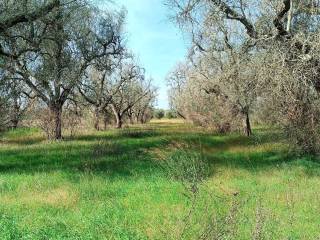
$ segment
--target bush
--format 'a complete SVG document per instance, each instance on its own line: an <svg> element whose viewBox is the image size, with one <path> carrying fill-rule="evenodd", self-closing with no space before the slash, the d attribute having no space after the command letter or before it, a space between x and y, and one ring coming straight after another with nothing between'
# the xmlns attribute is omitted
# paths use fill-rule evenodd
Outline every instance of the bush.
<svg viewBox="0 0 320 240"><path fill-rule="evenodd" d="M167 113L165 114L166 118L170 119L177 118L177 116L176 112L175 112L171 110L165 112Z"/></svg>
<svg viewBox="0 0 320 240"><path fill-rule="evenodd" d="M162 119L165 115L165 111L161 109L157 109L159 110L155 110L154 114L154 118L158 119Z"/></svg>
<svg viewBox="0 0 320 240"><path fill-rule="evenodd" d="M210 174L210 167L207 161L204 156L200 153L184 150L177 150L165 159L163 167L170 178L180 181L185 187L195 193L198 191L198 185L202 183Z"/></svg>

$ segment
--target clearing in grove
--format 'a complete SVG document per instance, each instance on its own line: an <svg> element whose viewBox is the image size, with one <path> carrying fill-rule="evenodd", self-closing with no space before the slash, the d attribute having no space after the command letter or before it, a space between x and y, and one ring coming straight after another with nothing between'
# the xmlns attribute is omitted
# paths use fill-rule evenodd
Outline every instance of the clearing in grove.
<svg viewBox="0 0 320 240"><path fill-rule="evenodd" d="M129 127L125 129L83 133L60 142L47 142L38 129L19 129L3 133L0 138L0 239L320 239L320 165L315 158L290 154L280 135L276 139L277 131L262 127L254 129L254 136L248 138L236 133L228 135L219 135L177 120L158 120L143 126ZM201 167L197 166L197 161L201 162Z"/></svg>

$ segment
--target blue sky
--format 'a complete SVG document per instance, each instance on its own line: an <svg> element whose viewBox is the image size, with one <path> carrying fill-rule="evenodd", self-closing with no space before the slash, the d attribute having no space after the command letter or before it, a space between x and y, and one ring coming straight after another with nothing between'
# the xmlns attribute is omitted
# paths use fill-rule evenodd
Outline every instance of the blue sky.
<svg viewBox="0 0 320 240"><path fill-rule="evenodd" d="M126 29L128 37L128 46L138 58L140 63L147 70L147 75L154 78L154 84L158 89L158 108L168 108L167 88L165 79L167 74L175 65L179 61L183 60L187 52L187 45L180 30L168 19L168 8L163 4L163 0L113 0L119 7L123 6L128 10Z"/></svg>

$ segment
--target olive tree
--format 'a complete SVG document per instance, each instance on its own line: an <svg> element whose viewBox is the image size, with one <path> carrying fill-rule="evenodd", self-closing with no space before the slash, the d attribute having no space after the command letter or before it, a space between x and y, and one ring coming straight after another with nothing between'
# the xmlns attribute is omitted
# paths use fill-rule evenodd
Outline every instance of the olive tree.
<svg viewBox="0 0 320 240"><path fill-rule="evenodd" d="M145 98L152 92L151 80L147 80L145 77L145 70L137 65L137 64L133 62L129 62L122 65L118 78L123 78L123 84L119 88L116 94L112 98L111 103L111 107L113 112L116 119L116 128L122 128L124 118L130 110Z"/></svg>
<svg viewBox="0 0 320 240"><path fill-rule="evenodd" d="M65 103L83 76L87 68L93 61L110 53L118 43L118 37L111 27L109 16L95 9L84 0L70 1L63 1L61 0L50 13L34 21L19 24L7 30L8 33L5 38L1 41L7 50L15 57L5 61L4 68L12 74L17 74L36 96L49 108L54 124L54 139L62 139L62 111ZM35 8L39 7L36 2L29 2L30 6Z"/></svg>
<svg viewBox="0 0 320 240"><path fill-rule="evenodd" d="M122 11L116 14L109 14L109 23L108 27L110 32L109 34L116 36L114 43L110 48L106 54L95 59L87 69L83 78L78 85L78 89L83 98L94 107L95 118L95 122L94 126L96 130L100 130L100 121L101 115L106 115L113 96L118 92L122 84L128 79L121 74L122 65L125 60L130 57L126 50L123 42L122 31L125 13Z"/></svg>
<svg viewBox="0 0 320 240"><path fill-rule="evenodd" d="M13 128L17 128L22 120L31 102L36 97L32 95L32 92L27 89L23 83L21 79L13 77L7 76L2 79L2 90L8 103L7 110L9 114L9 127Z"/></svg>
<svg viewBox="0 0 320 240"><path fill-rule="evenodd" d="M38 2L36 7L32 6L32 1L20 0L13 1L11 0L2 0L0 4L0 34L6 34L6 31L12 27L16 26L16 25L25 23L35 21L40 18L45 16L48 14L61 4L59 0L54 0L47 2L42 3ZM6 56L8 55L12 56L11 54L6 52L0 47L1 50L0 53Z"/></svg>
<svg viewBox="0 0 320 240"><path fill-rule="evenodd" d="M137 123L144 124L151 120L155 102L157 94L157 89L150 87L150 88L146 95L136 104L129 109L127 114L131 123Z"/></svg>
<svg viewBox="0 0 320 240"><path fill-rule="evenodd" d="M317 50L319 36L320 10L319 1L305 0L279 0L275 1L267 0L255 1L251 0L169 0L168 2L175 11L175 17L181 27L191 33L193 45L191 49L192 60L197 64L198 60L204 58L207 65L219 66L216 68L205 68L210 74L205 75L211 83L214 79L222 80L218 92L215 87L207 92L222 94L227 99L240 106L244 115L248 115L248 102L254 105L257 99L261 102L280 107L272 113L277 117L278 124L282 126L291 141L295 142L297 146L303 146L305 152L318 152L319 140L317 131L318 127L318 122L312 119L317 119L320 72L319 67L319 56ZM202 68L196 67L197 72Z"/></svg>
<svg viewBox="0 0 320 240"><path fill-rule="evenodd" d="M220 91L219 87L213 84L205 75L201 74L193 66L185 67L182 74L181 64L179 63L178 72L173 71L168 78L169 81L175 81L183 75L183 78L179 85L179 91L173 91L172 95L175 97L171 100L173 103L172 108L181 116L185 119L192 121L194 124L214 129L222 133L230 131L232 127L237 127L238 120L237 115L237 111L225 95ZM172 76L176 75L176 77Z"/></svg>

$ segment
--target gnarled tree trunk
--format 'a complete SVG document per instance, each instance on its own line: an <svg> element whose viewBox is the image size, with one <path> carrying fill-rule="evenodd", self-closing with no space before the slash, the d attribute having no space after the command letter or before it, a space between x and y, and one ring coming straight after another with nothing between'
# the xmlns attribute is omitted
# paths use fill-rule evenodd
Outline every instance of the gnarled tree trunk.
<svg viewBox="0 0 320 240"><path fill-rule="evenodd" d="M121 128L122 128L123 123L121 114L117 113L116 115L115 113L116 119L116 128L120 129Z"/></svg>
<svg viewBox="0 0 320 240"><path fill-rule="evenodd" d="M245 135L249 137L250 136L252 135L252 130L250 120L249 114L250 113L246 112L243 114L245 115L244 124L244 131Z"/></svg>
<svg viewBox="0 0 320 240"><path fill-rule="evenodd" d="M20 106L18 102L18 100L16 97L14 100L13 110L11 118L11 127L14 129L18 128L18 127L20 120L20 110L21 112Z"/></svg>
<svg viewBox="0 0 320 240"><path fill-rule="evenodd" d="M120 129L121 128L122 128L123 121L122 118L123 115L119 112L113 104L111 105L112 109L112 110L116 119L116 128Z"/></svg>
<svg viewBox="0 0 320 240"><path fill-rule="evenodd" d="M53 128L54 134L54 136L53 136L55 140L61 140L62 138L62 105L58 104L50 107L51 114L53 115L54 129Z"/></svg>

